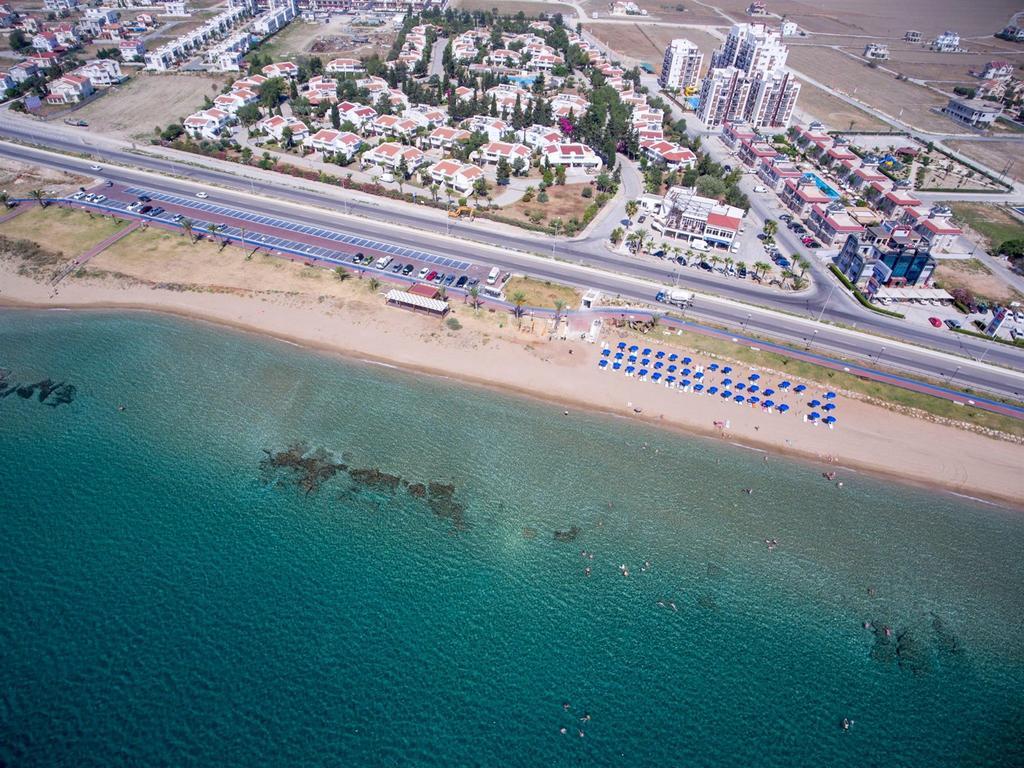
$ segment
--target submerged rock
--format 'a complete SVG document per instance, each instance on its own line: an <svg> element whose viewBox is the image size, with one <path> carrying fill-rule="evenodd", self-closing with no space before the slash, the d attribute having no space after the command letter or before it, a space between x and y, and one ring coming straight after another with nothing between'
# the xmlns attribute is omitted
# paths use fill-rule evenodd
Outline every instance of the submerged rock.
<svg viewBox="0 0 1024 768"><path fill-rule="evenodd" d="M958 637L954 634L948 625L937 615L932 613L932 628L935 638L936 646L940 652L948 654L959 654L962 650Z"/></svg>
<svg viewBox="0 0 1024 768"><path fill-rule="evenodd" d="M522 530L522 534L525 539L532 539L536 538L537 534L537 530L533 528L529 527L524 527Z"/></svg>
<svg viewBox="0 0 1024 768"><path fill-rule="evenodd" d="M407 487L409 494L415 498L423 498L426 496L427 490L426 486L421 483L410 483Z"/></svg>
<svg viewBox="0 0 1024 768"><path fill-rule="evenodd" d="M575 540L582 531L582 529L574 525L566 531L560 531L558 530L554 531L554 539L561 542L569 542Z"/></svg>
<svg viewBox="0 0 1024 768"><path fill-rule="evenodd" d="M321 448L311 452L304 443L295 443L284 450L275 453L265 450L266 456L260 463L266 484L273 482L281 486L286 485L289 481L308 494L319 490L322 484L347 467L344 463L335 462L329 452Z"/></svg>
<svg viewBox="0 0 1024 768"><path fill-rule="evenodd" d="M380 490L384 490L392 493L397 490L401 482L401 477L385 473L375 468L368 469L349 469L348 474L355 481L369 488Z"/></svg>
<svg viewBox="0 0 1024 768"><path fill-rule="evenodd" d="M712 594L705 594L700 596L699 595L697 602L700 607L707 610L716 611L718 610L717 602Z"/></svg>
<svg viewBox="0 0 1024 768"><path fill-rule="evenodd" d="M431 481L427 486L427 497L428 505L433 513L439 518L451 520L455 528L460 529L464 528L466 524L464 513L466 509L454 499L455 489L454 485Z"/></svg>

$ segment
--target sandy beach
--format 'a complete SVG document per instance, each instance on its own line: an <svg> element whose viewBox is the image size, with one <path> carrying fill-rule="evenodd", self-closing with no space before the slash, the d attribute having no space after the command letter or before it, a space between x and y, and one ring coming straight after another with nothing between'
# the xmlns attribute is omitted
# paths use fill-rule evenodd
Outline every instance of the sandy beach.
<svg viewBox="0 0 1024 768"><path fill-rule="evenodd" d="M578 410L600 411L761 449L770 454L785 454L819 463L824 471L848 467L1022 508L1024 446L904 414L840 395L842 421L834 431L804 423L799 406L784 416L675 390L597 369L600 345L581 341L578 334L567 339L551 338L545 321L526 318L521 329L510 315L471 307L455 298L452 315L462 326L456 331L437 319L385 306L382 296L361 279L337 280L328 272L263 257L250 262L229 248L212 264L199 249L183 249L175 256L156 259L127 248L118 253L116 246L90 262L89 276L65 279L56 296L42 280L19 273L13 261L0 263L0 304L10 307L152 310L228 325L314 348L565 404L570 416ZM658 330L643 340L646 345L672 342ZM615 345L621 335L609 327L602 341ZM714 426L728 420L728 430Z"/></svg>

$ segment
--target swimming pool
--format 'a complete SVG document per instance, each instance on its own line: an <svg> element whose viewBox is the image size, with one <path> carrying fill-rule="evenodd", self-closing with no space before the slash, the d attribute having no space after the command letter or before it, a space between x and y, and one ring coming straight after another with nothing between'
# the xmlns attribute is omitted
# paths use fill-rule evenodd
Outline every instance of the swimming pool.
<svg viewBox="0 0 1024 768"><path fill-rule="evenodd" d="M840 196L839 192L824 181L813 172L808 172L804 174L804 176L812 179L820 190L829 197L835 199Z"/></svg>

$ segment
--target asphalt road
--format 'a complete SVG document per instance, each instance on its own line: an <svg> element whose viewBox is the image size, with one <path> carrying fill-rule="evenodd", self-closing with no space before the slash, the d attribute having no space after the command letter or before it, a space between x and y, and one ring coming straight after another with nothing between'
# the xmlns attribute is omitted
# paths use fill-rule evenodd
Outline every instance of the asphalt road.
<svg viewBox="0 0 1024 768"><path fill-rule="evenodd" d="M320 208L326 200L315 192L244 180L223 172L125 152L104 152L104 178L171 194L191 196L206 183L216 183L220 188L210 190L211 200L255 212L279 216L366 237L526 273L536 277L588 287L633 299L650 300L655 289L650 283L672 284L675 274L659 261L627 261L611 254L578 253L577 245L531 235L511 236L462 225L452 226L452 237L433 236L423 229L444 228L444 223L425 216L410 206L410 213L399 213L360 199L351 203L349 211L366 218L333 215ZM941 353L979 357L1002 366L1021 367L1024 356L1019 350L953 334L934 334L930 328L920 330L877 316L854 311L844 291L836 290L824 317L933 348L920 348L810 321L805 317L760 310L758 304L795 313L820 311L831 288L825 286L826 298L782 296L766 301L763 290L739 281L707 280L703 285L696 270L682 268L680 285L725 296L722 284L731 286L729 298L749 302L749 306L702 295L689 317L735 328L835 356L872 361L883 351L883 363L910 373L944 379L954 375L956 384L1002 396L1024 399L1024 374ZM0 141L0 155L90 175L91 160L40 152ZM188 178L157 177L135 171L132 167ZM59 148L82 153L83 146L69 142ZM501 250L479 248L478 240L491 243ZM282 206L277 200L298 204L298 208ZM555 259L536 256L551 255L553 243ZM580 263L597 269L580 269ZM113 160L130 167L109 164ZM24 134L24 141L37 139Z"/></svg>

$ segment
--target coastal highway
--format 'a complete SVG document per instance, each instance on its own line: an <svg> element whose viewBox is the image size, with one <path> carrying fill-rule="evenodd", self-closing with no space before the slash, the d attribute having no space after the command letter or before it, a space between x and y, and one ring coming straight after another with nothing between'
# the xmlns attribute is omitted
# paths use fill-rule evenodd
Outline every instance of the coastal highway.
<svg viewBox="0 0 1024 768"><path fill-rule="evenodd" d="M633 299L649 302L657 285L672 284L675 274L659 263L635 263L629 272L615 264L591 264L584 260L565 260L571 250L548 238L547 254L551 253L550 243L556 243L555 259L512 247L506 238L499 238L503 247L489 247L454 237L431 234L411 225L370 202L358 201L368 218L348 216L323 210L325 199L317 193L268 184L250 184L230 174L125 152L118 160L128 165L142 165L146 171L109 164L109 152L101 176L117 183L138 186L171 195L193 196L197 190L206 190L216 202L257 213L276 216L414 248L525 273L535 277L587 287ZM1015 399L1024 398L1024 373L987 364L1019 365L1022 355L1016 350L952 334L922 333L919 339L907 339L930 345L939 338L952 345L948 351L956 355L821 323L800 316L766 309L752 303L761 296L757 291L749 305L712 296L700 296L688 318L741 329L748 335L757 335L844 358L877 362L896 369L945 381L953 377L959 386ZM96 175L89 167L93 161L0 142L0 155L87 175ZM986 363L980 365L968 358L984 356ZM220 188L212 189L202 182L217 183ZM167 174L191 177L185 181ZM229 185L242 191L228 191Z"/></svg>

